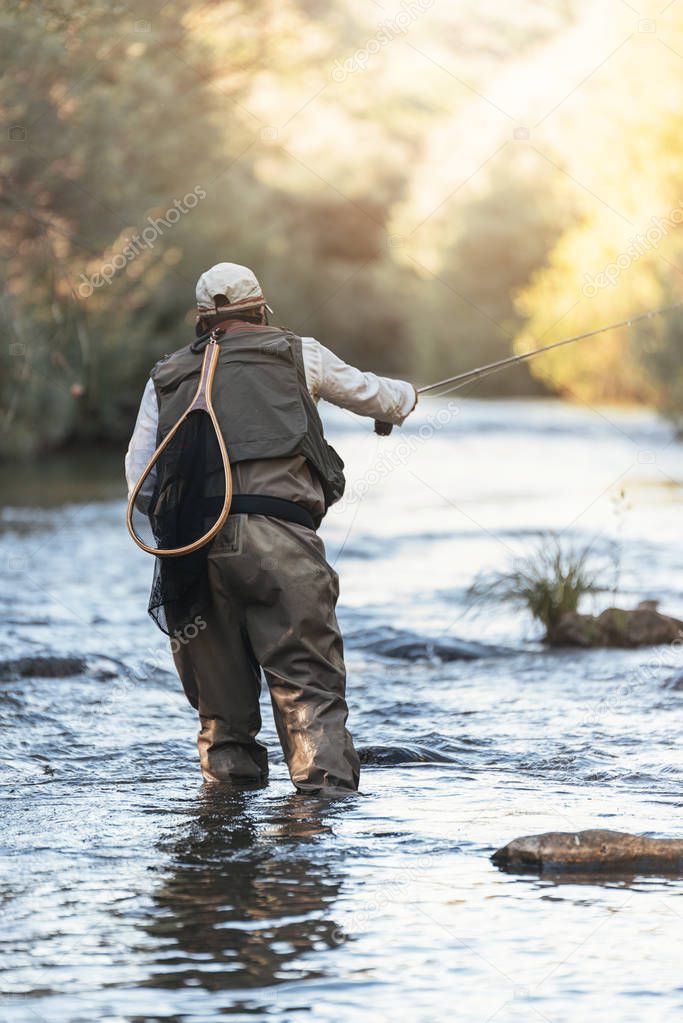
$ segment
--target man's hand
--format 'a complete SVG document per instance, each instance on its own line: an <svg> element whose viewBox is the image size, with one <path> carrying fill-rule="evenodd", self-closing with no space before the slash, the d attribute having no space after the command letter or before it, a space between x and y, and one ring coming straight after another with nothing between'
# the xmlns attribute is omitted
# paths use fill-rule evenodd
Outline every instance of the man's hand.
<svg viewBox="0 0 683 1023"><path fill-rule="evenodd" d="M379 420L374 420L374 432L379 436L387 436L391 434L393 428L393 424ZM418 403L418 390L412 385L415 395L415 399L410 412L407 413L406 418L416 407Z"/></svg>

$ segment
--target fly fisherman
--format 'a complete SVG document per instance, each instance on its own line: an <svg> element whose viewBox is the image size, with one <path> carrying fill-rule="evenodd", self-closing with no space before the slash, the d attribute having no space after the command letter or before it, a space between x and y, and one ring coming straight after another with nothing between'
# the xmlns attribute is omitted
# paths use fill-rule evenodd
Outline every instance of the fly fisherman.
<svg viewBox="0 0 683 1023"><path fill-rule="evenodd" d="M316 531L328 508L344 491L343 462L325 440L316 405L319 398L384 424L401 424L418 402L413 384L365 373L348 365L316 341L268 324L266 303L254 272L237 264L221 263L202 274L196 286L198 338L215 328L220 332L220 356L213 387L213 404L232 463L233 503L225 526L207 550L203 570L208 597L199 631L195 626L190 641L173 643L175 664L186 694L201 719L198 743L202 775L210 782L265 783L268 773L267 749L256 737L260 729L260 667L267 678L279 738L294 786L301 792L333 795L358 790L359 760L348 731L343 646L335 612L339 578L327 561L324 546ZM146 386L125 463L129 493L196 388L202 357L190 344L157 363ZM140 494L147 506L154 506L161 484L152 472Z"/></svg>

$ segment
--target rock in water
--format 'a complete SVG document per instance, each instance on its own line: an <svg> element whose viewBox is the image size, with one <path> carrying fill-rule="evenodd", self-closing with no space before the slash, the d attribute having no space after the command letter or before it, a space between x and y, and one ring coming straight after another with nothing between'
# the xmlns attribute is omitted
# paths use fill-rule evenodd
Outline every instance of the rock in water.
<svg viewBox="0 0 683 1023"><path fill-rule="evenodd" d="M683 622L661 613L653 606L656 602L646 601L631 611L613 607L607 609L597 616L583 614L573 611L563 613L557 624L548 630L547 641L554 646L605 647L630 648L647 645L669 644L683 638Z"/></svg>
<svg viewBox="0 0 683 1023"><path fill-rule="evenodd" d="M506 652L498 648L473 641L463 640L456 637L428 638L412 632L386 626L355 631L346 635L345 642L347 646L358 647L386 658L412 661L428 659L435 659L445 662L460 660L471 660L500 655Z"/></svg>
<svg viewBox="0 0 683 1023"><path fill-rule="evenodd" d="M536 872L590 874L617 874L644 873L683 876L683 840L656 839L609 830L596 829L571 833L553 832L518 838L495 852L491 858L496 867L513 872Z"/></svg>
<svg viewBox="0 0 683 1023"><path fill-rule="evenodd" d="M27 657L0 662L0 679L39 677L46 678L65 678L81 674L87 669L87 663L83 658L75 657L50 655Z"/></svg>
<svg viewBox="0 0 683 1023"><path fill-rule="evenodd" d="M357 751L362 765L383 767L388 766L400 766L418 763L452 763L454 758L436 749L412 744L408 745L359 747Z"/></svg>

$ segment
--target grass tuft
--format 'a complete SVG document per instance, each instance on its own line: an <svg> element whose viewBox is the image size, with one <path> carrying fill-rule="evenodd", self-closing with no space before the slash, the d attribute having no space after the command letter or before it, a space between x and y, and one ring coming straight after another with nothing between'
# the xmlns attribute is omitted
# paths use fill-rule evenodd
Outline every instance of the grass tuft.
<svg viewBox="0 0 683 1023"><path fill-rule="evenodd" d="M559 538L551 534L543 534L536 548L527 555L515 559L511 570L481 573L467 592L471 604L492 602L516 605L528 611L551 632L565 612L578 611L582 598L610 589L603 582L606 572L616 567L615 558L610 558L606 566L605 558L599 558L589 545L580 549L562 544Z"/></svg>

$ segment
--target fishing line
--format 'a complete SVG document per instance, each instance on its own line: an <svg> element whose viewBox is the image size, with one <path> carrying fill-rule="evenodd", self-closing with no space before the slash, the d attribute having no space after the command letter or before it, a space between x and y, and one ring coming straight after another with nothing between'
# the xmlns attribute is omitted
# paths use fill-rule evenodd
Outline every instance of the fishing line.
<svg viewBox="0 0 683 1023"><path fill-rule="evenodd" d="M511 356L416 389L419 396L445 387L436 397L442 397L475 381L483 379L507 367L524 361L542 353L617 329L655 316L664 314L683 307L683 302L679 302L632 316L621 321L573 336L517 355Z"/></svg>

